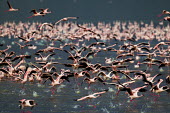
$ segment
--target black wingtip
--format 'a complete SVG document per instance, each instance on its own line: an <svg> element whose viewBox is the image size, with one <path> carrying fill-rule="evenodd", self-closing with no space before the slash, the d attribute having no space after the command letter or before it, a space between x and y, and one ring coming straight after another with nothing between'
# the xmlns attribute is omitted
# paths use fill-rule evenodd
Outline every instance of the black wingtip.
<svg viewBox="0 0 170 113"><path fill-rule="evenodd" d="M77 101L77 99L72 99L75 101Z"/></svg>
<svg viewBox="0 0 170 113"><path fill-rule="evenodd" d="M22 103L20 100L17 102Z"/></svg>
<svg viewBox="0 0 170 113"><path fill-rule="evenodd" d="M170 93L170 89L166 89L166 92L169 93Z"/></svg>
<svg viewBox="0 0 170 113"><path fill-rule="evenodd" d="M146 92L148 90L144 88L142 88L138 91L141 92Z"/></svg>
<svg viewBox="0 0 170 113"><path fill-rule="evenodd" d="M103 90L107 92L110 90L108 89Z"/></svg>

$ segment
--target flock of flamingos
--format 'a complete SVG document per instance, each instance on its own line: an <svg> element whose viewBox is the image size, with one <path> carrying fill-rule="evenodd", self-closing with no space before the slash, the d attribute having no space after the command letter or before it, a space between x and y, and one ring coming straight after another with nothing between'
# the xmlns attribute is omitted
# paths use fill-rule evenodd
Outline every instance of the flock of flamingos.
<svg viewBox="0 0 170 113"><path fill-rule="evenodd" d="M7 45L3 40L0 44L1 48L0 52L1 56L0 67L0 80L7 80L22 84L31 83L37 83L51 86L51 90L53 93L56 87L67 82L73 82L77 88L81 87L83 82L88 84L88 89L93 91L94 93L72 100L79 101L97 98L110 91L107 87L114 86L117 90L116 96L118 96L120 92L124 91L126 96L132 100L143 97L145 93L150 92L155 93L170 92L169 83L170 85L170 73L169 69L170 63L170 33L169 26L163 26L163 22L159 22L159 26L155 27L153 23L149 24L139 23L114 22L113 25L109 24L105 24L100 22L96 25L92 24L79 24L71 22L65 22L73 19L75 20L80 18L77 17L65 17L53 24L51 23L25 23L19 22L19 24L7 22L0 26L0 35L1 39L10 38L12 39L11 45ZM36 100L28 99L19 100L21 110L25 107L30 107L32 108L37 105ZM40 13L34 9L30 11L34 14L28 18L36 16L45 16L50 13L52 13L46 9L40 9ZM92 89L93 84L103 85L107 88L99 91ZM168 70L166 74L161 74L161 71L154 75L153 74L154 69L157 70ZM9 8L7 11L19 11L19 9L14 9L7 0ZM170 12L164 10L160 16L164 14L170 14ZM169 21L170 17L167 16L162 19ZM154 39L158 40L158 44L153 44ZM62 60L56 60L62 53L63 58L59 58ZM138 43L138 39L145 42ZM11 48L15 46L15 50ZM62 68L58 72L58 68ZM45 45L40 47L41 44ZM28 51L32 51L29 54Z"/></svg>

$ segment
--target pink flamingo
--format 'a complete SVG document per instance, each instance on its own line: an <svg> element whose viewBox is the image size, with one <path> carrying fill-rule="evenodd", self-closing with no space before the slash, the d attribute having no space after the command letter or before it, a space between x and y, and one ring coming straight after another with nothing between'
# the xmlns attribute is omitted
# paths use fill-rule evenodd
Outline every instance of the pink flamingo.
<svg viewBox="0 0 170 113"><path fill-rule="evenodd" d="M13 11L18 11L20 9L17 9L13 8L9 2L8 0L7 3L9 7L9 9L4 12Z"/></svg>

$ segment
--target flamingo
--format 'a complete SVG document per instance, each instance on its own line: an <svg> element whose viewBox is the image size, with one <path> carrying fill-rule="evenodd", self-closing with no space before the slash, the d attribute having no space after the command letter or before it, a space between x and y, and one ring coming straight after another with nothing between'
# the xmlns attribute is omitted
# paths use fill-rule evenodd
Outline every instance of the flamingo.
<svg viewBox="0 0 170 113"><path fill-rule="evenodd" d="M65 79L67 82L70 82L68 78L68 76L60 75L56 74L58 73L53 73L58 77L55 79L51 76L53 75L44 76L43 78L47 78L48 79L51 81L51 84L49 84L53 87L57 85L59 85L64 82ZM46 79L44 83L47 81Z"/></svg>
<svg viewBox="0 0 170 113"><path fill-rule="evenodd" d="M170 16L167 16L162 19L159 21L166 21L170 22Z"/></svg>
<svg viewBox="0 0 170 113"><path fill-rule="evenodd" d="M127 91L132 102L133 99L139 98L145 95L141 94L143 95L138 95L138 92L145 92L147 90L143 88L148 87L146 86L141 86L143 87L138 87L132 90L132 89L128 87L129 88L126 88Z"/></svg>
<svg viewBox="0 0 170 113"><path fill-rule="evenodd" d="M70 19L78 19L80 17L65 17L54 23L54 25L55 25L63 21L68 21Z"/></svg>
<svg viewBox="0 0 170 113"><path fill-rule="evenodd" d="M41 12L37 12L36 9L32 9L30 12L30 13L33 12L33 15L29 17L26 18L31 18L37 16L44 16L45 14Z"/></svg>
<svg viewBox="0 0 170 113"><path fill-rule="evenodd" d="M14 11L18 11L20 9L14 9L11 5L8 0L7 1L7 2L9 9L6 11L4 12Z"/></svg>
<svg viewBox="0 0 170 113"><path fill-rule="evenodd" d="M40 10L42 11L39 13L44 14L48 14L52 12L50 10L48 13L48 9L50 8L43 9L42 7Z"/></svg>
<svg viewBox="0 0 170 113"><path fill-rule="evenodd" d="M164 86L160 87L160 85L163 81L163 79L159 79L157 84L153 86L150 90L151 91L155 93L160 93L165 91L170 92L170 88L168 86Z"/></svg>
<svg viewBox="0 0 170 113"><path fill-rule="evenodd" d="M31 109L34 109L32 108L38 104L33 100L31 100L21 99L20 101L19 99L20 106L19 104L20 109L24 109L24 107L31 107Z"/></svg>
<svg viewBox="0 0 170 113"><path fill-rule="evenodd" d="M162 16L162 15L166 14L170 15L170 12L166 10L163 10L161 14L158 15L158 17Z"/></svg>
<svg viewBox="0 0 170 113"><path fill-rule="evenodd" d="M107 92L108 90L109 89L99 92L94 93L80 98L78 99L73 99L76 101L80 101L90 99L96 98L101 96L101 94L103 94Z"/></svg>
<svg viewBox="0 0 170 113"><path fill-rule="evenodd" d="M145 95L141 94L143 95L138 95L138 92L146 92L147 90L143 88L148 87L146 86L138 87L134 89L130 89L132 88L126 86L122 84L118 81L119 84L123 86L125 91L127 91L128 95L130 99L131 102L133 99L139 98Z"/></svg>
<svg viewBox="0 0 170 113"><path fill-rule="evenodd" d="M122 91L126 91L126 88L123 87L126 86L126 87L131 84L136 82L134 81L128 81L123 83L121 84L123 85L121 85L117 83L111 83L105 82L105 84L110 85L115 85L118 90L116 94L118 97L119 92Z"/></svg>
<svg viewBox="0 0 170 113"><path fill-rule="evenodd" d="M19 47L20 45L20 49L22 49L28 46L32 46L32 44L28 44L22 45L20 43L16 42L13 43L16 43Z"/></svg>
<svg viewBox="0 0 170 113"><path fill-rule="evenodd" d="M92 83L96 83L97 80L105 85L105 83L103 79L99 77L95 77L91 78L85 77L82 83L81 84L85 81L88 83L88 87L90 90L90 86Z"/></svg>
<svg viewBox="0 0 170 113"><path fill-rule="evenodd" d="M51 56L55 55L55 53L49 54L47 56L43 56L41 53L37 53L35 54L40 56L41 57L35 59L37 60L41 60L45 62L47 62L48 58Z"/></svg>

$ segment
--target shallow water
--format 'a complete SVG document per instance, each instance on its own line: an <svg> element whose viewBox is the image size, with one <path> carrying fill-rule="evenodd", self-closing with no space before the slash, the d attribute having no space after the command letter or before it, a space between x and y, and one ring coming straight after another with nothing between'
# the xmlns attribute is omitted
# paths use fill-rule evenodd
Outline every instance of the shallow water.
<svg viewBox="0 0 170 113"><path fill-rule="evenodd" d="M134 113L138 112L147 113L153 113L153 112L157 113L162 112L166 113L170 110L169 105L170 103L167 97L169 97L169 94L165 93L161 93L159 97L155 97L150 94L148 94L141 98L135 100L131 102L129 102L124 92L121 92L119 96L117 97L115 96L115 92L109 92L103 95L99 98L89 101L90 100L84 101L82 101L78 102L72 100L76 98L80 98L80 97L88 94L89 90L85 90L84 88L80 88L80 93L75 93L73 89L74 88L74 84L65 84L66 86L65 87L60 89L62 91L55 92L54 96L47 86L43 87L38 87L37 84L26 84L23 89L20 84L12 83L13 82L2 81L1 83L0 81L1 107L1 113L5 113L14 112L14 113L27 112L29 111L33 113L51 113L55 112L62 113L84 113L88 112L92 113L100 113L98 112L109 113L130 112ZM35 106L31 111L30 108L25 108L24 110L20 110L18 106L18 100L22 99L22 98L31 99L35 99L38 104L39 105ZM33 96L33 92L35 92L39 95L35 96ZM93 106L91 105L95 105L95 107ZM114 87L110 87L113 88L114 90ZM101 91L101 88L97 88L100 89Z"/></svg>
<svg viewBox="0 0 170 113"><path fill-rule="evenodd" d="M88 90L88 85L85 83L81 86L76 87L74 78L70 78L70 82L65 82L59 86L55 86L55 92L51 92L52 88L48 85L50 82L45 83L45 85L34 83L29 83L29 82L24 85L17 83L13 81L5 80L0 81L0 105L1 113L11 113L9 112L18 113L29 113L27 112L36 113L51 113L55 112L60 113L88 113L86 112L93 113L121 113L119 112L130 113L128 112L134 113L138 112L145 113L153 113L153 112L157 113L162 112L166 113L170 110L169 105L170 103L168 99L169 95L167 92L160 93L160 97L154 96L151 92L143 93L144 97L135 100L131 102L125 93L126 92L122 92L116 97L116 90L115 86L106 86L100 83L90 85L92 86ZM105 89L110 89L107 93L98 98L90 100L77 102L73 100L82 97L91 93L104 90ZM27 99L33 99L39 104L32 109L26 108L22 110L18 108L19 102L17 101L24 98ZM98 54L96 58L88 59L93 63L100 63L104 64L105 57L109 57L114 58L115 54L108 52L103 52ZM55 59L59 62L69 62L65 60L67 55L57 53ZM153 75L160 72L156 66L154 66L150 69L148 71ZM164 75L158 78L165 78L167 74L168 69L169 68L165 67L163 72L161 72ZM61 68L65 68L64 66L60 66L56 65L58 72ZM11 50L16 50L18 46L12 45ZM10 39L6 39L6 45L10 45ZM134 69L133 64L129 65L128 69ZM146 70L148 66L144 66L139 69ZM156 40L151 42L154 45L158 43ZM34 62L33 58L29 59L28 61ZM16 51L16 55L20 53L20 51ZM81 78L77 81L81 82L83 79ZM36 51L29 51L29 53L33 53ZM137 86L132 87L136 87L142 83L140 81ZM140 42L144 42L146 40L140 40ZM145 59L141 57L141 61ZM1 40L5 40L2 37ZM59 56L62 59L58 59Z"/></svg>
<svg viewBox="0 0 170 113"><path fill-rule="evenodd" d="M27 82L25 85L12 81L8 80L4 80L0 81L0 113L154 113L169 113L170 109L169 93L165 92L160 93L160 97L156 96L149 92L139 94L144 94L143 98L138 98L131 102L126 93L121 91L117 97L116 94L117 89L113 86L106 86L100 83L92 84L90 89L88 89L88 85L84 82L82 86L76 86L74 78L70 78L70 82L64 82L64 84L55 87L56 89L52 91L49 85L50 83L48 80L44 85L35 83L31 83ZM153 1L145 0L140 1L136 2L136 0L126 1L120 1L106 0L102 1L96 0L90 1L92 0L71 0L67 1L61 0L31 0L27 1L23 0L10 1L14 8L19 8L22 10L18 12L4 12L8 8L5 0L1 0L0 4L4 4L0 8L0 24L7 22L12 22L17 23L21 21L24 22L30 22L31 25L34 22L41 22L39 23L48 22L53 23L64 17L72 16L81 17L77 20L72 22L81 23L91 23L95 24L99 22L112 23L110 24L114 26L113 21L119 21L126 22L131 21L140 22L140 21L148 23L153 22L155 26L159 25L159 19L162 19L163 17L158 18L156 15L160 14L163 9L169 9L169 3L158 0ZM14 51L18 54L28 54L32 55L32 59L26 59L27 62L31 62L35 63L35 55L33 55L38 49L42 49L46 47L48 42L43 40L32 42L32 44L37 45L37 49L35 50L26 49L22 50L18 49L19 47L12 41L18 41L18 39L11 38L7 37L0 37L0 42L4 44L0 49L1 50L5 49L7 45L11 45L10 51ZM89 58L90 62L94 64L99 63L105 65L105 57L115 59L116 54L112 52L99 52L95 58ZM105 89L109 89L109 91L98 98L90 100L77 102L73 100L89 94L93 92L101 91ZM32 9L38 9L41 8L48 8L52 13L47 16L43 17L32 18L28 19L28 17L32 14L28 12ZM151 70L147 68L149 67L141 65L140 70L148 70L153 75L160 73L163 75L157 78L165 78L170 72L168 67L164 67L162 72L159 70L157 66L153 66ZM39 104L32 109L26 107L23 111L19 107L19 100L24 98L27 99L33 99ZM67 61L68 54L59 51L55 51L56 55L53 57L54 61L65 63L71 63L72 61ZM67 69L71 69L61 65L55 65L58 73L62 68ZM100 41L105 41L108 45L116 43L118 41L112 40L106 41L105 39ZM96 41L92 39L89 41L83 40L80 45L85 42L87 45ZM155 39L150 42L152 47L160 42ZM142 42L148 42L148 40L139 40L131 43L135 44ZM129 65L128 69L134 69L134 63L127 65ZM164 31L164 26L166 26L167 22L164 22L161 27ZM139 80L137 85L130 87L137 87L142 84ZM59 47L60 42L55 42L55 47ZM146 57L141 57L139 61L143 61ZM81 78L77 81L81 82L84 78ZM124 42L118 42L121 46ZM159 57L160 61L164 59ZM65 42L69 42L69 40L65 40ZM164 83L160 85L168 85ZM74 41L75 44L78 41ZM116 46L117 49L120 46ZM163 41L168 41L166 40L160 40Z"/></svg>

